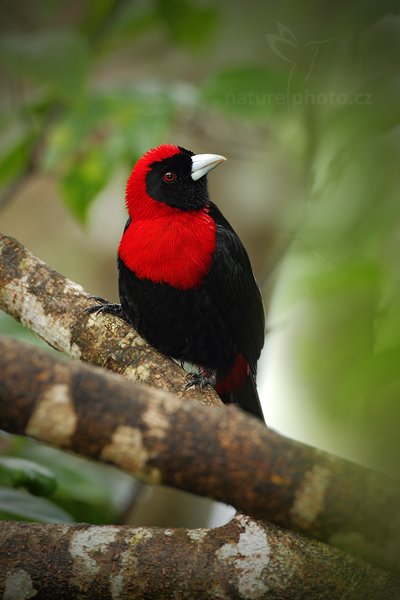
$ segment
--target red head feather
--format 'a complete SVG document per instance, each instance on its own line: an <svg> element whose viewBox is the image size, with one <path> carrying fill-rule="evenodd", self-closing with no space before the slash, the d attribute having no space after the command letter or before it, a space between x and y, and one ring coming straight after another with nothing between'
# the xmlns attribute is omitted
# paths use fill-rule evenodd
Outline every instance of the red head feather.
<svg viewBox="0 0 400 600"><path fill-rule="evenodd" d="M148 196L146 188L146 176L150 169L151 164L167 159L181 152L178 146L171 144L163 144L146 152L136 163L127 182L125 198L128 212L131 217L138 216L149 216L155 211L159 214L162 209L161 204Z"/></svg>

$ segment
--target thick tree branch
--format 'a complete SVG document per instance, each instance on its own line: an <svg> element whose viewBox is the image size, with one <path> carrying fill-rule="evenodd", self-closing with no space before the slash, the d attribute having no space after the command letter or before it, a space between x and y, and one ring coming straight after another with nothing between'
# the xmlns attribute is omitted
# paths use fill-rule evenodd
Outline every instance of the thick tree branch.
<svg viewBox="0 0 400 600"><path fill-rule="evenodd" d="M209 387L203 390L192 388L185 391L187 381L184 370L172 360L162 355L149 345L125 321L109 315L88 316L82 313L82 309L94 303L83 288L64 277L33 256L24 246L14 239L0 233L0 308L32 330L52 346L70 356L102 367L118 373L133 381L142 381L152 386L168 390L181 397L198 401L207 405L221 405L221 401L213 389Z"/></svg>
<svg viewBox="0 0 400 600"><path fill-rule="evenodd" d="M0 338L0 428L10 432L24 434L124 468L143 480L172 486L229 503L244 512L295 529L360 554L371 561L393 569L399 569L399 485L378 474L280 436L234 407L218 408L198 406L161 391L139 384L129 383L119 377L80 363L63 361L45 351L11 339Z"/></svg>
<svg viewBox="0 0 400 600"><path fill-rule="evenodd" d="M391 600L400 596L400 582L387 573L324 545L281 530L275 526L253 521L249 517L237 516L227 525L217 529L176 530L111 526L65 525L46 525L15 523L3 523L0 532L0 594L7 599L36 597L72 600L76 598L124 600L142 598L203 600L221 598L257 600L290 598L298 600L330 599L367 600Z"/></svg>

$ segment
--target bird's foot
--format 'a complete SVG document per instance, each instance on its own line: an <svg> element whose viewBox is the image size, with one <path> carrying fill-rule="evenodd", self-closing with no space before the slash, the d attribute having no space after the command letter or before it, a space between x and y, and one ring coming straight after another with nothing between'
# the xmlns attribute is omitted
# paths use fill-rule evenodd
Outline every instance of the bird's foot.
<svg viewBox="0 0 400 600"><path fill-rule="evenodd" d="M122 308L121 304L112 303L98 296L90 296L90 299L97 301L100 304L96 304L85 308L80 312L87 314L93 314L97 315L103 313L110 314L116 316L125 320L125 317Z"/></svg>
<svg viewBox="0 0 400 600"><path fill-rule="evenodd" d="M187 385L186 383L185 389L188 389L194 386L198 386L202 389L209 385L213 387L216 385L216 371L200 368L198 373L189 373L188 375L189 379Z"/></svg>

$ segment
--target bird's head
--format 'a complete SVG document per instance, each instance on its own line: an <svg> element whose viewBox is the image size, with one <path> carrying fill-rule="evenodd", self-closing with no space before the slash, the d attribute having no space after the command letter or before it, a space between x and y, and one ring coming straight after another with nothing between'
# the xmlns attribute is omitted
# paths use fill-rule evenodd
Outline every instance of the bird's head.
<svg viewBox="0 0 400 600"><path fill-rule="evenodd" d="M198 210L204 207L208 200L206 174L212 169L226 159L222 156L211 154L196 154L181 147L170 144L163 144L145 153L136 163L127 182L126 193L126 202L128 211L131 217L158 215L162 206L188 211Z"/></svg>

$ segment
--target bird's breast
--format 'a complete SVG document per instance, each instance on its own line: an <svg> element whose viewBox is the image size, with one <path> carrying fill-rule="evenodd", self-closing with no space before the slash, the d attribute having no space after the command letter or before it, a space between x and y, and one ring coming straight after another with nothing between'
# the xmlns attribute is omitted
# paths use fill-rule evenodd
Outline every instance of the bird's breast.
<svg viewBox="0 0 400 600"><path fill-rule="evenodd" d="M187 290L199 286L210 269L216 242L216 227L215 222L205 209L198 211L180 211L174 210L169 214L164 214L158 218L136 220L132 218L131 222L125 231L119 246L119 255L125 265L141 279L148 279L156 283L166 283L178 289Z"/></svg>

